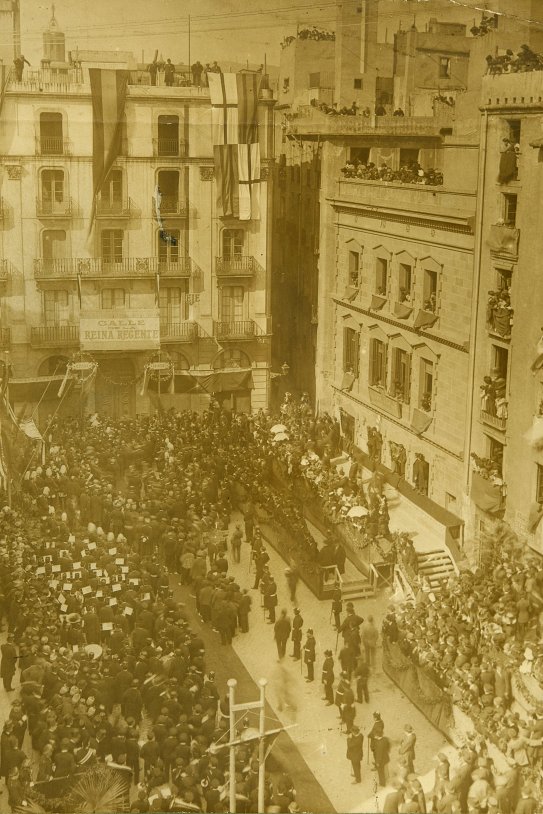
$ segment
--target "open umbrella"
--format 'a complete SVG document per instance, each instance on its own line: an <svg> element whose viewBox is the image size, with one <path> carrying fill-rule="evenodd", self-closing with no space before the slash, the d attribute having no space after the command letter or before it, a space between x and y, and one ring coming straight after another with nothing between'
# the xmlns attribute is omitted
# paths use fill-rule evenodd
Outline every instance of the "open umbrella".
<svg viewBox="0 0 543 814"><path fill-rule="evenodd" d="M284 432L281 432L276 434L273 440L276 441L282 441L289 440L289 436Z"/></svg>
<svg viewBox="0 0 543 814"><path fill-rule="evenodd" d="M347 517L363 517L368 515L369 513L368 509L362 506L357 505L352 507L347 513Z"/></svg>
<svg viewBox="0 0 543 814"><path fill-rule="evenodd" d="M287 432L288 428L285 425L281 424L276 424L271 428L270 432L274 434Z"/></svg>

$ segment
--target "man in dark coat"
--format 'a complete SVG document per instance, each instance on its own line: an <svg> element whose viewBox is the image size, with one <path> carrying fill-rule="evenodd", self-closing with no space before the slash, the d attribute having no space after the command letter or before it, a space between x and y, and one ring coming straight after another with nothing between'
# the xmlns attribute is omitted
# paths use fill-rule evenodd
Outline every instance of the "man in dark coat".
<svg viewBox="0 0 543 814"><path fill-rule="evenodd" d="M268 610L269 616L268 623L275 623L275 609L278 603L277 594L277 587L274 579L271 577L265 588L264 595L264 607Z"/></svg>
<svg viewBox="0 0 543 814"><path fill-rule="evenodd" d="M292 632L293 650L292 657L296 660L300 660L301 656L302 629L303 625L303 620L299 608L294 608L294 616L292 624Z"/></svg>
<svg viewBox="0 0 543 814"><path fill-rule="evenodd" d="M312 682L314 679L314 664L316 657L316 642L313 633L313 631L310 627L307 632L307 636L304 648L304 661L307 666L307 675L306 682Z"/></svg>
<svg viewBox="0 0 543 814"><path fill-rule="evenodd" d="M380 786L384 787L387 783L386 774L386 768L390 759L390 741L385 735L376 735L373 739L373 745L372 749Z"/></svg>
<svg viewBox="0 0 543 814"><path fill-rule="evenodd" d="M351 731L347 739L347 749L346 756L348 760L350 760L355 778L353 783L358 785L361 781L361 765L363 754L363 736L358 727L353 725Z"/></svg>
<svg viewBox="0 0 543 814"><path fill-rule="evenodd" d="M322 668L322 682L324 686L325 698L322 700L326 700L328 706L333 705L334 701L333 682L334 684L334 662L331 650L325 650L324 655L325 657Z"/></svg>
<svg viewBox="0 0 543 814"><path fill-rule="evenodd" d="M274 636L276 643L279 661L284 658L286 651L286 647L291 631L292 625L289 617L288 617L286 609L281 610L280 618L275 622L274 629Z"/></svg>
<svg viewBox="0 0 543 814"><path fill-rule="evenodd" d="M138 683L137 679L134 679L131 686L123 693L121 705L122 711L125 718L129 717L133 717L137 724L141 720L141 716L143 705L142 697L138 687Z"/></svg>
<svg viewBox="0 0 543 814"><path fill-rule="evenodd" d="M12 692L12 681L15 673L17 660L17 650L14 641L14 634L8 634L6 643L2 645L0 649L1 653L0 672L3 682L4 688L7 692Z"/></svg>

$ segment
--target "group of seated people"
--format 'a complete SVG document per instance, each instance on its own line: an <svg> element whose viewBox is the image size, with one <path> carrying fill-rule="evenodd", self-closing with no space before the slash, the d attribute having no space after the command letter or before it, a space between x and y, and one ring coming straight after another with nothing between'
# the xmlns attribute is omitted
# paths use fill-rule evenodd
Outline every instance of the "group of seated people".
<svg viewBox="0 0 543 814"><path fill-rule="evenodd" d="M432 168L424 170L418 162L414 162L404 165L397 170L391 169L384 161L379 168L374 162L364 163L357 159L351 159L341 170L344 177L365 180L377 180L405 184L423 184L433 186L443 185L443 175L439 170Z"/></svg>
<svg viewBox="0 0 543 814"><path fill-rule="evenodd" d="M535 52L527 45L523 44L516 55L511 49L507 49L505 54L493 56L489 54L486 58L487 67L486 74L495 74L537 71L543 70L543 55Z"/></svg>
<svg viewBox="0 0 543 814"><path fill-rule="evenodd" d="M525 552L514 536L500 538L490 557L476 569L451 576L438 594L421 591L415 600L390 609L383 623L383 635L389 643L397 645L405 656L419 666L434 683L448 693L453 701L470 717L475 728L493 743L518 767L541 767L543 755L543 650L540 643L543 629L543 569L535 556ZM514 695L523 699L522 705L511 708Z"/></svg>
<svg viewBox="0 0 543 814"><path fill-rule="evenodd" d="M328 115L341 115L354 116L358 115L359 107L354 100L350 107L344 106L339 108L336 102L331 105L314 98L310 100L310 105L320 111ZM369 108L367 108L368 111L367 116L370 116ZM367 115L364 111L364 116Z"/></svg>

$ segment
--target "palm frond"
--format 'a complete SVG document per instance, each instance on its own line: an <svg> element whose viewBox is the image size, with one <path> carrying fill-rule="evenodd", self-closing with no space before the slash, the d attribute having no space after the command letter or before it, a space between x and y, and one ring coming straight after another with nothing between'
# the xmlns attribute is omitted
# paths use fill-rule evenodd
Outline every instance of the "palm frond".
<svg viewBox="0 0 543 814"><path fill-rule="evenodd" d="M107 767L99 766L91 769L80 777L69 796L70 810L79 814L116 814L122 812L128 811L126 789L126 784L117 772Z"/></svg>
<svg viewBox="0 0 543 814"><path fill-rule="evenodd" d="M12 809L14 814L46 814L46 809L33 800L29 800L27 804L23 806L17 806Z"/></svg>

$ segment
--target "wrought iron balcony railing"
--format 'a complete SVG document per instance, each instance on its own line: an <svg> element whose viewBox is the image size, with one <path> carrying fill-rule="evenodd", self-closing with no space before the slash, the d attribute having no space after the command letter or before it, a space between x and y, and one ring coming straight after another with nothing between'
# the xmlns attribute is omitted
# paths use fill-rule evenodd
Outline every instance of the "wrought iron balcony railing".
<svg viewBox="0 0 543 814"><path fill-rule="evenodd" d="M187 153L187 143L181 140L180 139L159 137L154 139L153 140L153 153L155 157L185 157Z"/></svg>
<svg viewBox="0 0 543 814"><path fill-rule="evenodd" d="M250 340L254 338L256 334L256 326L253 320L236 320L232 321L220 321L214 322L214 336L220 340Z"/></svg>
<svg viewBox="0 0 543 814"><path fill-rule="evenodd" d="M165 260L156 257L140 257L112 259L102 258L84 258L34 259L34 274L37 279L69 279L79 277L88 278L115 277L119 278L142 277L153 277L157 274L173 277L189 277L192 271L192 260L188 257L180 257L177 261Z"/></svg>
<svg viewBox="0 0 543 814"><path fill-rule="evenodd" d="M79 325L49 325L45 326L31 327L31 345L34 347L57 347L75 345L79 345Z"/></svg>
<svg viewBox="0 0 543 814"><path fill-rule="evenodd" d="M216 258L216 273L218 277L250 277L254 275L256 271L256 262L254 256L240 256L228 257L222 256Z"/></svg>
<svg viewBox="0 0 543 814"><path fill-rule="evenodd" d="M66 198L60 201L54 200L47 200L42 197L36 199L36 208L37 216L41 218L57 217L58 218L68 218L72 216L72 202L71 198Z"/></svg>
<svg viewBox="0 0 543 814"><path fill-rule="evenodd" d="M98 197L96 204L96 215L98 218L103 217L111 218L120 217L129 217L131 213L132 203L130 198L116 200Z"/></svg>
<svg viewBox="0 0 543 814"><path fill-rule="evenodd" d="M161 320L160 325L160 333L161 341L168 342L192 342L198 338L198 326L196 322L186 321L177 322L170 320Z"/></svg>

